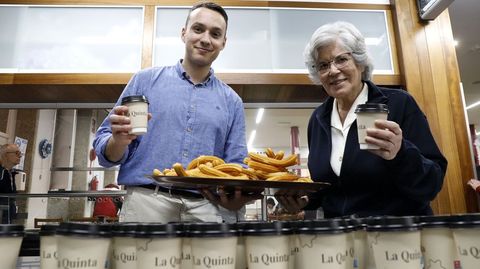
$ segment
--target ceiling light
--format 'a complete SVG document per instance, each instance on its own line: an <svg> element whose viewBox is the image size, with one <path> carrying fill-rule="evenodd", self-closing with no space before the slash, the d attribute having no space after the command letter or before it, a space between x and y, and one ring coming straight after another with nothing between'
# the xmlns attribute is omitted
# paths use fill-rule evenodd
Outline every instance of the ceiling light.
<svg viewBox="0 0 480 269"><path fill-rule="evenodd" d="M466 107L467 110L475 107L479 105L480 105L480 101L478 101Z"/></svg>
<svg viewBox="0 0 480 269"><path fill-rule="evenodd" d="M259 108L257 113L256 120L256 124L259 124L261 122L264 112L264 108Z"/></svg>
<svg viewBox="0 0 480 269"><path fill-rule="evenodd" d="M458 46L459 42L456 40L454 40L454 45L455 47Z"/></svg>
<svg viewBox="0 0 480 269"><path fill-rule="evenodd" d="M251 131L250 136L248 140L247 147L250 148L251 148L256 135L256 130L252 130L252 133Z"/></svg>

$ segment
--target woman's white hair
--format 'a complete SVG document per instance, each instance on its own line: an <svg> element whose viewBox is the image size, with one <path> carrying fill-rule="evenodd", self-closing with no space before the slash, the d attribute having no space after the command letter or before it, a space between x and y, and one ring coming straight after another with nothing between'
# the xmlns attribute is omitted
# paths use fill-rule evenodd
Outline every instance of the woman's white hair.
<svg viewBox="0 0 480 269"><path fill-rule="evenodd" d="M350 52L356 64L364 67L364 70L362 74L362 80L370 80L373 70L373 63L366 49L365 39L358 29L352 24L347 22L340 21L323 25L316 30L307 44L304 51L305 64L308 70L310 79L316 84L321 85L321 83L315 66L318 60L318 51L337 42L345 49Z"/></svg>

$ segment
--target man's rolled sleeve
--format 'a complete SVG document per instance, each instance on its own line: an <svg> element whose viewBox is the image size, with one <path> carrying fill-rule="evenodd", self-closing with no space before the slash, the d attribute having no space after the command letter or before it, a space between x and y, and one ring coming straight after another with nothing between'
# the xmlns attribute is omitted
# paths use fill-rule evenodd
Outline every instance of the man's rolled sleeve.
<svg viewBox="0 0 480 269"><path fill-rule="evenodd" d="M118 165L124 163L128 156L128 147L121 159L117 162L111 162L105 155L106 147L111 136L112 136L111 131L108 127L104 126L105 124L105 120L101 127L98 130L95 138L93 142L93 146L95 150L96 156L97 154L99 164L104 167L110 167Z"/></svg>

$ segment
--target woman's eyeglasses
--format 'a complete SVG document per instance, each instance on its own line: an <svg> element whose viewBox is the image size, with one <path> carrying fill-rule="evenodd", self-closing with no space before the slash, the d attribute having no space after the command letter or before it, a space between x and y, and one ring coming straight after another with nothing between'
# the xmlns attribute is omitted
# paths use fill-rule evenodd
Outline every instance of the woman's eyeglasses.
<svg viewBox="0 0 480 269"><path fill-rule="evenodd" d="M330 71L332 63L337 69L341 69L345 67L349 62L351 59L351 52L348 52L337 55L333 60L325 62L320 62L312 67L318 72L321 74L324 74Z"/></svg>

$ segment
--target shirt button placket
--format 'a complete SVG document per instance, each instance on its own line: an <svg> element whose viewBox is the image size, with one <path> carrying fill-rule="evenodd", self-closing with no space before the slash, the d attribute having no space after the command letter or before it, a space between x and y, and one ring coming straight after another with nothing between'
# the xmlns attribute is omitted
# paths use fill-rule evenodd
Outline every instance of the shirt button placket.
<svg viewBox="0 0 480 269"><path fill-rule="evenodd" d="M185 147L182 154L184 161L188 161L187 160L189 156L189 152L188 149L192 148L191 147L192 139L192 133L193 129L192 129L195 110L195 106L194 102L195 90L198 88L194 85L192 86L193 94L193 95L190 101L191 102L188 107L189 109L188 113L189 115L185 129L186 134Z"/></svg>

